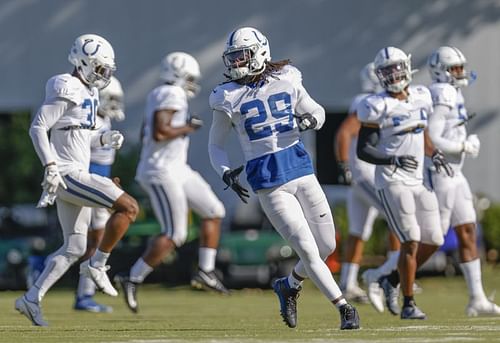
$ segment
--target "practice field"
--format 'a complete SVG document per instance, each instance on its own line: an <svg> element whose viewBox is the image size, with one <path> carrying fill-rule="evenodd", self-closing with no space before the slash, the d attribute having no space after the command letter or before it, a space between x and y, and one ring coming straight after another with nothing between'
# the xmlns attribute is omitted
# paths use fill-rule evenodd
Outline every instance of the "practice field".
<svg viewBox="0 0 500 343"><path fill-rule="evenodd" d="M339 314L310 282L306 284L299 300L299 323L296 329L286 328L279 315L277 298L271 290L247 290L235 291L229 296L193 291L186 287L170 289L161 286L147 285L139 290L140 313L136 315L129 312L121 298L111 298L100 294L97 299L113 306L114 312L110 314L99 314L83 313L72 310L73 300L72 290L55 289L48 294L44 302L45 317L51 326L47 328L33 327L24 316L19 315L13 308L14 300L21 292L0 292L0 343L13 343L63 342L67 343L86 342L129 342L142 343L213 342L246 342L250 343L271 342L404 342L500 342L500 317L478 318L467 318L464 313L467 297L462 277L447 278L433 277L417 280L425 291L417 297L417 302L430 318L425 321L403 321L387 313L379 314L369 305L358 305L363 329L356 331L339 331ZM485 267L485 284L488 294L500 285L500 268Z"/></svg>

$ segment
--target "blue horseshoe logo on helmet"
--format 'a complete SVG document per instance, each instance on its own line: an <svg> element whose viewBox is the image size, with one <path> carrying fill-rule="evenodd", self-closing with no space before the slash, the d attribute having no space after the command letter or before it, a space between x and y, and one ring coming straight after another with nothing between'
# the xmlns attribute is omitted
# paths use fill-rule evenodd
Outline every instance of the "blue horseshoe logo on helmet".
<svg viewBox="0 0 500 343"><path fill-rule="evenodd" d="M259 42L260 43L264 46L268 45L267 44L267 40L266 38L264 42L260 41L262 40L258 37L258 35L256 31L252 31L254 34L256 38Z"/></svg>
<svg viewBox="0 0 500 343"><path fill-rule="evenodd" d="M82 46L82 50L84 54L88 56L92 56L96 54L98 51L100 47L100 43L99 45L98 43L94 51L89 53L89 52L86 51L86 45L93 41L93 39L87 39L83 45Z"/></svg>

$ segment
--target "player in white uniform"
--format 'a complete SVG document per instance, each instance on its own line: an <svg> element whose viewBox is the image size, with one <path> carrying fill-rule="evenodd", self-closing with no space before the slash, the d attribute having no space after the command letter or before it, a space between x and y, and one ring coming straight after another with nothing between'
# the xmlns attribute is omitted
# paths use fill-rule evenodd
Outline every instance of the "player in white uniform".
<svg viewBox="0 0 500 343"><path fill-rule="evenodd" d="M215 262L219 240L221 219L225 216L225 208L204 179L186 163L189 144L189 135L201 127L203 123L201 119L190 114L188 110L188 100L196 95L199 89L197 82L201 76L198 63L191 55L181 52L174 52L167 55L162 62L161 77L165 83L149 92L147 100L143 132L143 143L140 160L137 170L136 179L148 194L155 214L163 231L153 239L145 253L132 267L128 275L118 275L117 279L122 285L127 305L134 312L138 311L136 293L138 285L143 282L147 275L174 249L183 245L187 237L188 221L188 209L192 208L202 219L200 234L199 260L198 269L191 281L192 286L201 289L209 289L222 293L229 293L215 272Z"/></svg>
<svg viewBox="0 0 500 343"><path fill-rule="evenodd" d="M374 61L377 75L382 86L387 91L364 98L358 107L358 117L362 124L359 134L357 151L358 157L370 163L376 164L375 181L390 226L401 242L401 247L398 265L404 302L400 315L402 319L425 319L426 315L416 306L413 296L413 286L417 267L426 261L431 255L444 241L440 223L438 204L435 194L423 185L424 139L424 129L427 124L427 117L432 111L432 102L429 90L422 86L409 86L412 76L410 57L401 50L393 47L388 47L379 51ZM450 171L442 155L437 150L432 159L437 167ZM400 311L389 308L395 315ZM396 289L397 283L389 286Z"/></svg>
<svg viewBox="0 0 500 343"><path fill-rule="evenodd" d="M303 86L301 73L287 61L272 62L267 38L255 28L245 27L234 31L229 35L223 57L227 71L225 75L228 80L215 88L210 96L210 105L213 110L213 119L209 139L209 153L212 165L223 180L245 203L249 193L241 185L238 178L244 166L235 169L231 168L225 148L226 140L233 127L238 137L246 162L247 180L256 194L265 213L274 227L296 252L300 259L290 276L276 280L272 286L279 298L281 317L290 328L297 325L296 301L303 281L308 276L329 300L339 309L341 320L341 329L359 329L359 319L356 309L346 302L324 260L335 250L335 230L330 207L314 173L312 163L300 139L299 129L320 129L325 119L324 109L311 98Z"/></svg>
<svg viewBox="0 0 500 343"><path fill-rule="evenodd" d="M348 185L352 184L348 194L347 203L349 226L349 235L346 241L344 259L341 270L340 286L346 298L363 303L368 303L367 293L359 287L357 280L360 262L362 258L364 242L368 240L372 233L374 221L382 210L382 205L376 192L375 183L375 165L367 163L359 159L356 154L357 140L360 124L356 113L359 102L367 96L381 91L380 84L375 74L373 61L367 64L360 72L360 79L363 92L354 98L350 107L347 118L343 121L337 132L335 139L335 151L339 172L339 183ZM381 290L378 283L370 283L368 295L372 303L381 313L384 309ZM399 242L394 235L390 233L388 259L397 259L395 252L399 250Z"/></svg>
<svg viewBox="0 0 500 343"><path fill-rule="evenodd" d="M99 92L99 97L100 103L97 111L96 122L97 133L102 134L111 130L111 120L122 121L126 118L123 109L123 90L119 80L112 76L109 84ZM87 237L87 249L80 261L86 260L92 256L102 240L104 233L106 223L112 214L107 207L96 208L92 208L91 222ZM74 307L77 310L82 310L92 312L111 312L112 308L106 305L97 303L93 298L96 290L95 284L89 276L85 275L80 275ZM111 178L111 168L115 158L116 150L110 147L92 147L91 151L89 172L95 174L100 175L104 177Z"/></svg>
<svg viewBox="0 0 500 343"><path fill-rule="evenodd" d="M47 326L41 311L40 302L50 287L85 253L87 244L87 233L91 217L91 207L105 207L115 211L107 223L103 239L94 255L81 266L80 272L90 276L100 290L115 297L118 293L111 283L106 273L109 268L106 263L112 249L125 233L130 223L134 221L138 212L137 202L109 179L89 172L91 146L108 146L115 149L121 148L123 137L118 131L109 131L98 135L96 128L96 113L99 102L98 89L107 85L115 68L114 53L110 44L100 36L89 34L77 37L70 51L69 60L75 67L72 74L60 74L49 79L46 85L46 98L31 124L30 133L35 149L45 169L42 196L37 206L44 207L56 201L58 216L63 232L64 243L58 250L50 255L43 272L25 294L16 300L15 305L16 309L30 319L34 325ZM50 129L50 140L48 135Z"/></svg>
<svg viewBox="0 0 500 343"><path fill-rule="evenodd" d="M428 62L433 83L430 87L434 106L434 113L429 118L428 134L434 145L442 151L450 162L455 174L452 177L436 173L432 168L428 168L427 173L430 183L436 194L439 202L442 226L443 232L447 232L450 226L454 228L458 238L460 266L467 284L469 293L469 302L466 308L467 316L489 315L493 314L500 315L500 307L488 300L484 292L481 277L481 267L477 249L476 224L476 216L473 204L473 197L467 180L461 170L465 156L476 158L479 152L480 144L477 135L473 134L468 136L465 123L470 119L464 105L464 99L461 88L468 85L470 76L465 71L466 58L457 48L444 46L434 51L430 57Z"/></svg>

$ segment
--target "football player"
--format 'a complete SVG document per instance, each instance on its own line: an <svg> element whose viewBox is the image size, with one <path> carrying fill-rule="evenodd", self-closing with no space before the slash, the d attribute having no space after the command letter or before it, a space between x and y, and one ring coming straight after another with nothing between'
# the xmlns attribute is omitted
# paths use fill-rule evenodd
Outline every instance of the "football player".
<svg viewBox="0 0 500 343"><path fill-rule="evenodd" d="M225 294L229 292L215 273L215 263L220 233L220 223L225 214L225 209L222 203L216 196L207 182L187 164L189 136L202 127L203 121L198 117L189 113L188 100L195 96L199 90L198 82L201 75L199 65L195 58L185 52L174 52L167 55L162 61L160 78L165 82L151 91L148 95L143 130L143 143L140 160L137 170L136 179L149 196L155 215L161 226L162 232L153 239L144 254L135 263L127 275L117 274L117 280L123 288L127 305L135 314L138 310L136 289L152 271L174 249L181 246L185 243L188 231L188 211L191 207L202 219L200 235L199 262L197 271L191 281L192 287L211 290Z"/></svg>
<svg viewBox="0 0 500 343"><path fill-rule="evenodd" d="M97 110L96 125L99 135L111 130L111 120L122 121L125 119L123 100L123 89L118 79L112 76L109 84L104 89L100 90L99 95L100 104ZM76 310L80 310L92 312L112 312L112 308L106 305L97 303L93 298L96 290L95 284L90 277L84 275L80 275L74 307ZM87 238L87 250L80 261L86 260L93 255L99 244L102 240L106 223L112 213L107 208L103 207L101 208L92 208L91 222ZM116 150L110 147L92 147L90 159L90 173L100 175L111 179L111 167L115 159L115 154Z"/></svg>
<svg viewBox="0 0 500 343"><path fill-rule="evenodd" d="M470 118L464 104L464 99L461 88L466 87L473 77L465 70L466 59L460 50L454 47L442 46L433 52L428 61L429 69L433 82L430 89L434 106L434 112L429 118L428 134L433 144L442 151L450 162L454 172L453 176L437 173L429 164L426 175L437 196L440 209L442 228L446 234L450 226L454 228L459 242L459 253L460 267L465 278L469 294L469 301L465 311L468 316L489 315L500 315L500 307L488 300L484 292L482 283L480 259L477 251L476 216L473 204L473 197L467 180L461 171L465 156L477 158L480 147L480 142L476 134L467 135L466 124Z"/></svg>
<svg viewBox="0 0 500 343"><path fill-rule="evenodd" d="M108 41L98 35L86 34L76 38L69 54L69 60L74 66L73 74L60 74L49 79L46 85L46 96L32 123L29 131L35 149L45 169L42 196L37 206L42 207L56 203L59 220L63 233L64 243L58 250L50 255L43 272L25 294L16 300L15 308L29 319L34 325L47 326L47 322L43 319L40 303L47 291L67 270L75 262L84 255L87 245L87 232L91 218L91 208L104 207L114 211L107 223L103 238L98 248L91 258L83 263L79 269L82 274L90 276L100 290L109 295L116 296L117 292L111 283L106 272L110 268L105 264L113 248L125 233L130 223L134 221L138 212L138 206L136 200L126 193L108 178L89 172L91 147L104 146L119 150L123 142L122 133L113 130L100 133L96 130L96 118L99 101L99 89L107 86L115 69L114 51Z"/></svg>
<svg viewBox="0 0 500 343"><path fill-rule="evenodd" d="M374 61L376 74L385 92L363 98L357 109L358 117L362 124L359 133L357 150L358 158L376 165L375 174L375 182L389 225L400 241L401 245L398 266L404 302L401 310L389 306L389 310L394 314L400 314L401 319L426 319L426 315L416 305L413 295L413 286L417 267L425 262L442 244L444 240L440 225L438 203L435 194L423 185L423 166L425 150L424 129L427 124L427 117L432 111L432 101L429 90L422 86L410 86L412 75L410 56L398 48L388 47L378 51ZM450 170L442 154L437 150L431 158L438 169ZM385 293L388 288L394 293L399 281L383 278L381 285Z"/></svg>
<svg viewBox="0 0 500 343"><path fill-rule="evenodd" d="M325 110L311 98L303 86L301 72L289 64L289 60L271 61L269 41L258 29L244 26L232 32L227 39L223 60L227 69L225 82L216 87L211 94L209 101L214 114L209 137L209 153L212 165L227 186L235 192L244 203L250 195L238 179L244 167L232 168L225 147L226 140L233 127L238 137L246 162L247 180L258 197L261 205L272 225L291 246L300 258L291 275L274 281L273 287L279 299L281 316L289 328L297 325L297 299L303 280L308 276L327 298L340 311L341 329L359 329L359 318L356 309L346 301L324 261L335 249L335 230L330 207L313 170L311 160L300 138L300 130L314 129L319 131L325 120Z"/></svg>
<svg viewBox="0 0 500 343"><path fill-rule="evenodd" d="M360 101L368 95L377 93L382 90L374 69L374 65L371 61L360 71L360 79L363 92L354 98L350 107L348 116L342 123L337 132L335 139L335 154L340 175L339 182L348 185L352 182L352 186L349 191L347 201L347 207L349 222L349 234L345 247L344 263L342 263L340 285L345 297L354 301L364 303L368 302L367 294L359 286L357 281L359 268L362 257L364 242L368 240L372 233L374 221L382 210L382 206L375 189L375 166L359 159L356 155L356 146L360 123L357 117L356 109ZM381 290L377 282L368 283L368 296L371 302L379 312L383 312L384 308L382 298ZM394 235L390 233L388 259L398 259L397 252L399 248L399 242Z"/></svg>

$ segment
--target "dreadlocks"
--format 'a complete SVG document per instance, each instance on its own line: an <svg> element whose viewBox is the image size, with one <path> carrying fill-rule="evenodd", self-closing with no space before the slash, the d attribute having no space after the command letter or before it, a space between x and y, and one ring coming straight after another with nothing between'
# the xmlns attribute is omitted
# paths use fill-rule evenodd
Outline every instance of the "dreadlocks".
<svg viewBox="0 0 500 343"><path fill-rule="evenodd" d="M285 60L273 61L266 61L264 71L259 74L245 77L239 80L234 81L240 84L257 84L267 79L267 77L276 77L272 74L274 74L281 70L285 66L291 64L291 59L283 59Z"/></svg>

